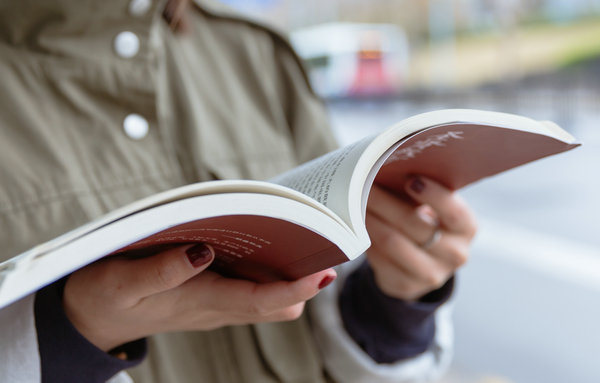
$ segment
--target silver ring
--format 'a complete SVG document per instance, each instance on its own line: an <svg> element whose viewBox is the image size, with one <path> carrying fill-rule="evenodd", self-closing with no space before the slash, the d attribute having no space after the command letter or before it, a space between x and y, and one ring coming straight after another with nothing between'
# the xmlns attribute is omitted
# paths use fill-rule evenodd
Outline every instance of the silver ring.
<svg viewBox="0 0 600 383"><path fill-rule="evenodd" d="M433 231L431 235L425 242L420 245L423 249L427 249L431 247L435 244L441 239L442 233L442 232L439 226L436 226Z"/></svg>

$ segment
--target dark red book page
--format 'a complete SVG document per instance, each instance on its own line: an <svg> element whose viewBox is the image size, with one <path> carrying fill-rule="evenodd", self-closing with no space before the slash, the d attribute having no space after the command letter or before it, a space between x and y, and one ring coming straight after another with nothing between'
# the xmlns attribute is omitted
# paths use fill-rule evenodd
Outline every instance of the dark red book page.
<svg viewBox="0 0 600 383"><path fill-rule="evenodd" d="M216 250L216 258L210 268L226 276L247 279L259 282L266 282L278 280L293 280L349 260L338 247L322 236L306 228L290 222L269 217L248 215L231 215L204 219L179 225L160 232L126 247L116 252L130 257L149 256L168 247L188 243L206 242Z"/></svg>
<svg viewBox="0 0 600 383"><path fill-rule="evenodd" d="M449 188L455 190L480 179L526 163L544 157L571 149L578 144L570 144L542 135L510 129L477 125L457 124L439 127L418 133L408 138L388 159L378 173L375 179L376 183L391 190L401 191L409 175L423 175L439 182Z"/></svg>

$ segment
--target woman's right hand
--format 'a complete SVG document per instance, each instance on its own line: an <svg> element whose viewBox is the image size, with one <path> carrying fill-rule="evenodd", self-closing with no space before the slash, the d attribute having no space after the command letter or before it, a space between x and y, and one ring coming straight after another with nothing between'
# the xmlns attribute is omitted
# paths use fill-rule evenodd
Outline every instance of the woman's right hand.
<svg viewBox="0 0 600 383"><path fill-rule="evenodd" d="M315 296L321 288L337 277L334 269L327 269L292 282L282 281L260 284L243 280L227 278L206 269L214 259L214 251L210 246L199 244L174 248L147 258L131 260L115 258L102 260L75 272L69 277L65 286L63 301L65 313L77 330L91 342L104 351L108 351L122 344L157 333L172 331L193 330L209 330L229 325L292 320L300 316L307 300Z"/></svg>

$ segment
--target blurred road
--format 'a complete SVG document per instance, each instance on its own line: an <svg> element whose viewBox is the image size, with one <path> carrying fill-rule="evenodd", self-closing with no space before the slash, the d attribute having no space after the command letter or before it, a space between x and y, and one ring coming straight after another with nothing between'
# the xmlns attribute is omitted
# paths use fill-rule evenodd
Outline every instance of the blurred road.
<svg viewBox="0 0 600 383"><path fill-rule="evenodd" d="M600 204L598 194L600 187L600 105L595 98L579 94L575 100L555 91L551 96L516 95L499 101L492 98L476 97L429 102L399 101L338 101L330 103L331 118L340 142L347 143L381 130L411 115L424 111L452 107L476 108L518 113L533 118L554 120L585 144L576 150L533 163L470 186L461 192L476 212L480 221L480 231L473 247L471 260L460 274L455 314L456 324L456 355L453 369L448 379L453 382L600 383L600 355L597 350L600 345L600 266Z"/></svg>

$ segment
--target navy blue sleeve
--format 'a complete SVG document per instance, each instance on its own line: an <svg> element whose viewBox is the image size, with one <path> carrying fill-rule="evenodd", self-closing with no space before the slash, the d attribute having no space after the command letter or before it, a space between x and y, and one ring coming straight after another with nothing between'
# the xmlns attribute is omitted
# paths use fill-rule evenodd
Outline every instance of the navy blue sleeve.
<svg viewBox="0 0 600 383"><path fill-rule="evenodd" d="M378 363L391 363L415 356L426 351L433 341L435 334L435 320L434 313L439 306L446 302L452 293L454 284L454 276L443 287L428 294L415 302L407 302L387 296L376 285L373 271L366 260L359 268L349 275L342 289L339 299L339 305L343 322L346 330L359 346Z"/></svg>
<svg viewBox="0 0 600 383"><path fill-rule="evenodd" d="M137 365L144 359L146 352L146 341L142 339L128 343L112 351L115 355L124 352L127 356L127 360L123 360L105 352L98 348L81 335L65 315L62 305L62 298L65 280L61 280L42 289L36 295L34 309L39 351L41 360L42 383L77 383L81 382L94 383L103 383L122 370Z"/></svg>

